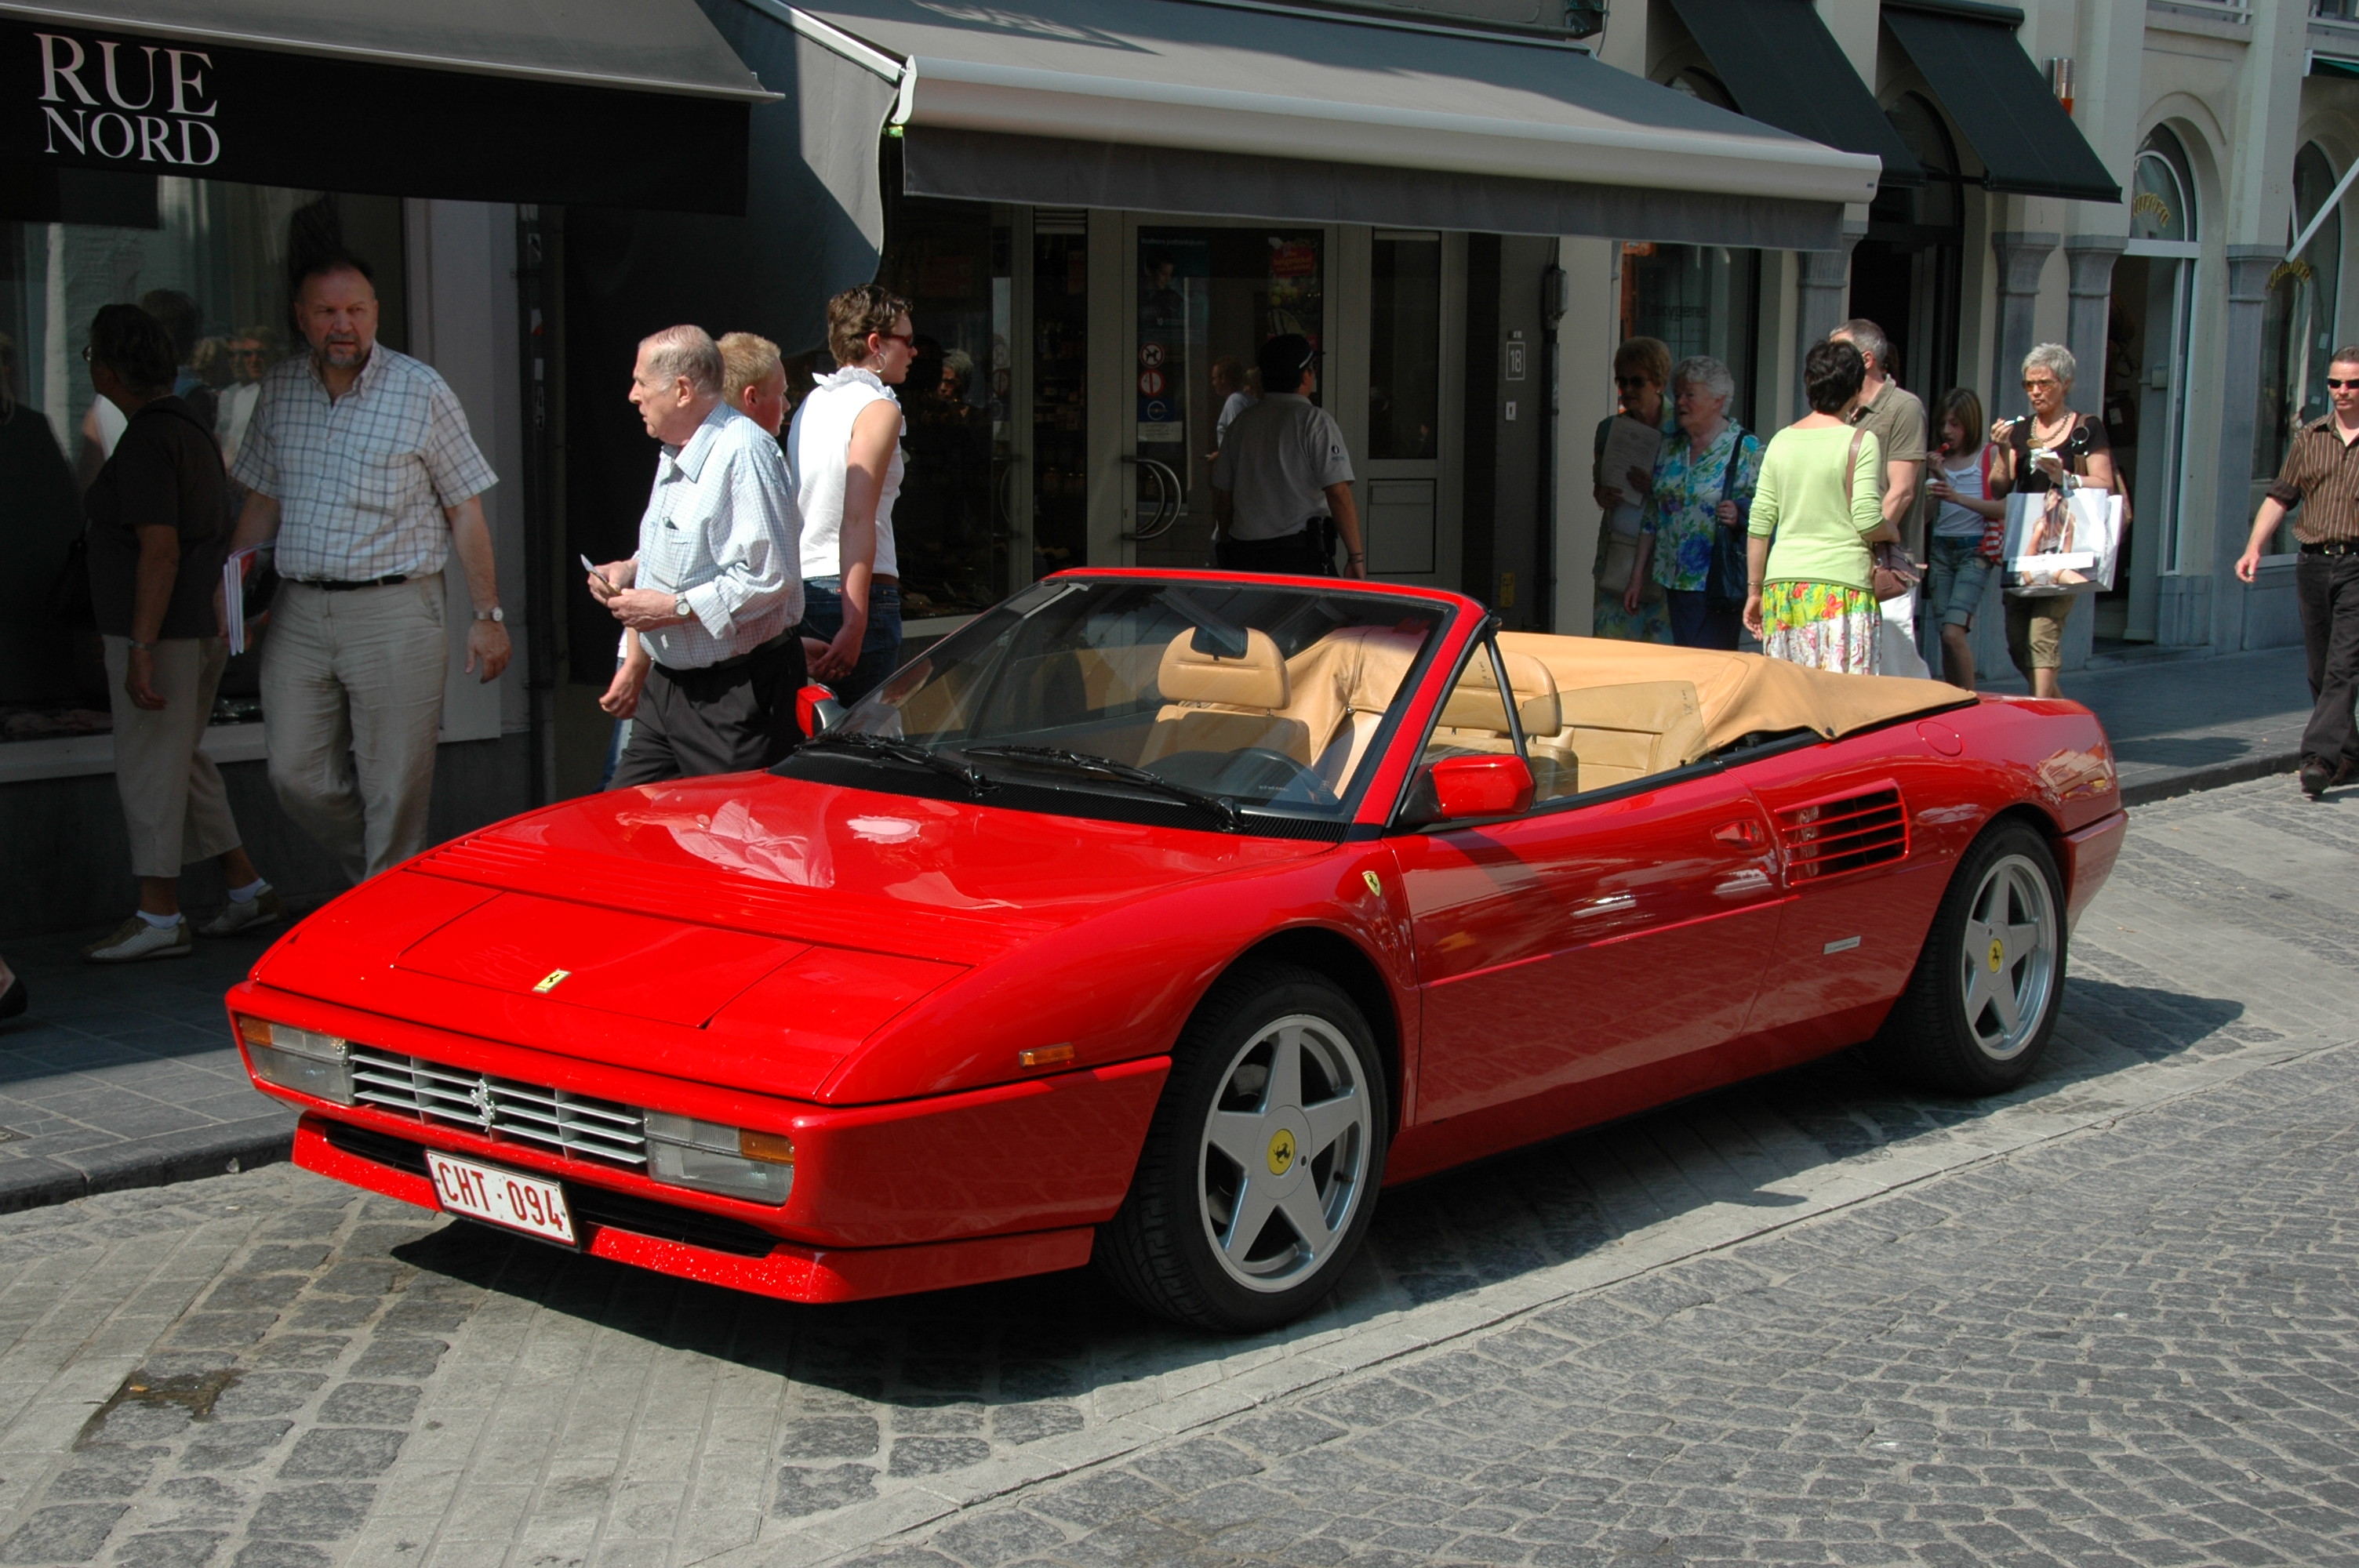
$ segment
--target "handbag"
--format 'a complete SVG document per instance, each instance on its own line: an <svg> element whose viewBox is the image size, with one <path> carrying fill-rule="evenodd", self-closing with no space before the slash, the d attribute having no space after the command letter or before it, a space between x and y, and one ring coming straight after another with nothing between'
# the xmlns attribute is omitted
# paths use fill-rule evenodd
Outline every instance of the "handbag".
<svg viewBox="0 0 2359 1568"><path fill-rule="evenodd" d="M1897 541L1886 541L1871 547L1870 589L1877 602L1901 599L1915 589L1921 579L1921 568L1908 557L1904 545ZM1856 429L1846 458L1846 505L1848 509L1855 494L1857 457L1864 427Z"/></svg>
<svg viewBox="0 0 2359 1568"><path fill-rule="evenodd" d="M87 631L95 629L97 623L88 561L87 522L67 546L63 567L45 595L45 608L51 620L62 629Z"/></svg>
<svg viewBox="0 0 2359 1568"><path fill-rule="evenodd" d="M1707 608L1717 612L1742 610L1749 592L1748 531L1742 525L1731 527L1720 523L1715 506L1712 521L1713 551L1704 587ZM1723 472L1721 503L1732 502L1746 432L1732 421L1733 444ZM1749 512L1749 500L1740 514Z"/></svg>

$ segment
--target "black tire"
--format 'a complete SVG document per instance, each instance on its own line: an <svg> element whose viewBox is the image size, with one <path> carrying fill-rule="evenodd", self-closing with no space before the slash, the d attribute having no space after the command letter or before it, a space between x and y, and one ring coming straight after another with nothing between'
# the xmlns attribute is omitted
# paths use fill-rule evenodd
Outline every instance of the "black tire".
<svg viewBox="0 0 2359 1568"><path fill-rule="evenodd" d="M1960 860L1906 989L1871 1046L1889 1070L1919 1087L1973 1097L2011 1089L2027 1077L2047 1048L2061 1007L2069 939L2064 889L2047 839L2026 822L2009 820L1985 829Z"/></svg>
<svg viewBox="0 0 2359 1568"><path fill-rule="evenodd" d="M1290 966L1251 963L1216 984L1184 1029L1126 1200L1098 1237L1093 1257L1115 1288L1142 1308L1188 1325L1222 1333L1272 1329L1305 1313L1331 1291L1364 1238L1381 1182L1390 1123L1383 1068L1364 1016L1343 990L1321 974ZM1294 1063L1296 1091L1285 1095L1288 1058Z"/></svg>

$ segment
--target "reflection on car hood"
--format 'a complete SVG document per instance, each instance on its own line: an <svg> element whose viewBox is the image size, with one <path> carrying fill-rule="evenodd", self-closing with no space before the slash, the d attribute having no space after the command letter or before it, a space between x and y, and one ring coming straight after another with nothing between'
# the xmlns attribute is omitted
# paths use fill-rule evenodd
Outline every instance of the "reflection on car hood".
<svg viewBox="0 0 2359 1568"><path fill-rule="evenodd" d="M858 1044L919 999L999 955L1144 895L1221 872L1324 852L1326 846L1027 813L737 774L613 792L549 808L451 843L364 885L304 923L263 960L261 983L383 1015L589 1059L809 1098Z"/></svg>

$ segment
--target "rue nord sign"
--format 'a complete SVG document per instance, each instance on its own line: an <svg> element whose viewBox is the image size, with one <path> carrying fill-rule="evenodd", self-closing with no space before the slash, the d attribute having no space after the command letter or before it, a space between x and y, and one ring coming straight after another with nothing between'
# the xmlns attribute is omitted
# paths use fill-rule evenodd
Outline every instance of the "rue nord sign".
<svg viewBox="0 0 2359 1568"><path fill-rule="evenodd" d="M111 170L142 176L173 175L308 189L499 201L582 203L723 213L745 211L749 106L736 101L592 86L479 71L418 69L333 55L220 46L206 40L0 21L0 182L42 169ZM659 149L693 146L697 157L680 161Z"/></svg>

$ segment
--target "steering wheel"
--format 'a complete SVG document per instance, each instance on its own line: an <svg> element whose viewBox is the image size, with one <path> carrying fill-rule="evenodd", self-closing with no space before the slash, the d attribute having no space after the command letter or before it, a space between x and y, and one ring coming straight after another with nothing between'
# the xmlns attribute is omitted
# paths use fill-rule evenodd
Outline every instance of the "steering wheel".
<svg viewBox="0 0 2359 1568"><path fill-rule="evenodd" d="M1334 805L1338 799L1316 772L1283 752L1266 747L1247 747L1232 752L1218 774L1217 786L1224 793L1239 795L1264 795L1262 798L1273 801L1290 794L1313 805Z"/></svg>

